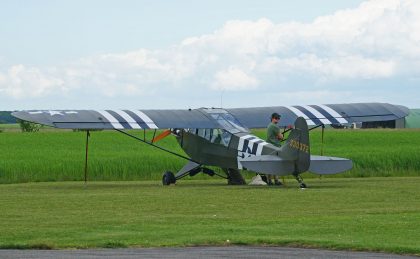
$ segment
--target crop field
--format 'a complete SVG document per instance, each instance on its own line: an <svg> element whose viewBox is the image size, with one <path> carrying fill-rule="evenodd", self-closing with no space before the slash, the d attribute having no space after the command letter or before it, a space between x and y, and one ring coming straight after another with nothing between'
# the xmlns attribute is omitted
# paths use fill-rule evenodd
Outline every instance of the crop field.
<svg viewBox="0 0 420 259"><path fill-rule="evenodd" d="M308 179L309 189L299 190L294 183L284 187L238 186L227 186L224 180L205 180L181 181L175 186L161 186L158 181L102 182L90 182L85 186L83 182L62 182L7 184L0 185L0 248L44 248L133 247L183 246L204 245L277 245L299 247L319 247L333 249L380 251L420 255L420 194L419 189L420 177L372 177L368 178L348 178Z"/></svg>
<svg viewBox="0 0 420 259"><path fill-rule="evenodd" d="M7 131L0 133L0 183L10 183L44 181L82 180L84 176L84 166L86 133L47 129L49 130L33 133L22 133L18 131L11 132ZM420 176L420 130L325 130L324 155L351 158L354 163L354 168L348 172L333 177L403 176ZM89 180L159 180L164 171L170 170L175 172L185 164L184 160L141 143L120 133L111 131L93 131L91 135L89 145L89 169L88 176ZM311 133L311 149L313 154L321 154L321 131L316 130ZM159 145L183 154L174 137L169 137L159 142ZM257 130L253 132L264 139L265 130ZM143 138L143 132L131 132ZM153 132L147 132L147 138L151 140ZM198 175L197 179L207 179L210 177ZM253 173L247 173L247 178L253 177ZM303 178L313 177L310 173Z"/></svg>

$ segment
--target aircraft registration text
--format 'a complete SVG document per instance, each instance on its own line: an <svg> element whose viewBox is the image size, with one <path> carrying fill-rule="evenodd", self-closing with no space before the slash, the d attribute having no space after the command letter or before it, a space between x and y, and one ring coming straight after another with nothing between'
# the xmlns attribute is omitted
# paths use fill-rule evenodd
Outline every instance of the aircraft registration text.
<svg viewBox="0 0 420 259"><path fill-rule="evenodd" d="M309 151L309 146L307 144L301 143L298 141L293 139L289 142L289 146L294 149L297 149L306 153L310 152Z"/></svg>

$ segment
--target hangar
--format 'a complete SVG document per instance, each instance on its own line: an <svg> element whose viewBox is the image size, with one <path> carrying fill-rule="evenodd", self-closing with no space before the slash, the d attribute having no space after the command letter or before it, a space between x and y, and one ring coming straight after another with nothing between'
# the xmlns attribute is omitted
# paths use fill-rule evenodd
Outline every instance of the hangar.
<svg viewBox="0 0 420 259"><path fill-rule="evenodd" d="M420 128L420 109L410 109L409 111L409 115L403 118L397 120L383 121L379 121L365 122L358 125L354 125L353 128Z"/></svg>
<svg viewBox="0 0 420 259"><path fill-rule="evenodd" d="M408 116L406 117L405 118L405 127L408 128L420 128L420 109L410 109L410 112Z"/></svg>

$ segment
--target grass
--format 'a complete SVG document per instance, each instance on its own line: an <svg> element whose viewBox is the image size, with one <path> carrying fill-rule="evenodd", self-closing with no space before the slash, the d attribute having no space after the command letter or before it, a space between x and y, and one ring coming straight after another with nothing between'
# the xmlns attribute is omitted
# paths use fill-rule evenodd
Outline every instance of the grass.
<svg viewBox="0 0 420 259"><path fill-rule="evenodd" d="M420 177L370 178L348 178L308 179L309 189L299 190L293 182L282 188L271 187L227 186L223 180L202 181L181 181L176 186L162 187L158 181L128 182L90 182L86 187L82 182L32 183L0 185L0 248L79 248L102 247L140 247L218 245L276 245L406 253L420 255L420 193L418 189Z"/></svg>
<svg viewBox="0 0 420 259"><path fill-rule="evenodd" d="M10 183L40 181L82 180L84 176L85 142L85 132L60 131L56 130L33 133L7 132L0 133L0 183ZM339 177L396 176L420 176L420 170L420 134L420 130L327 130L325 136L324 155L346 157L354 160L354 169L346 173L338 175ZM184 160L148 146L113 131L98 131L91 134L89 149L89 180L156 180L161 178L162 172L167 170L176 171L184 165ZM316 130L311 133L312 154L320 154L321 146L321 131ZM161 145L182 154L183 152L172 136L160 141ZM265 131L258 130L253 132L264 139ZM148 132L148 140L152 137L153 132ZM134 132L137 136L142 136L143 132ZM203 176L197 176L201 179L207 179ZM308 174L304 178L312 176Z"/></svg>
<svg viewBox="0 0 420 259"><path fill-rule="evenodd" d="M20 128L19 124L4 124L0 123L0 133L7 132L16 132L21 131Z"/></svg>

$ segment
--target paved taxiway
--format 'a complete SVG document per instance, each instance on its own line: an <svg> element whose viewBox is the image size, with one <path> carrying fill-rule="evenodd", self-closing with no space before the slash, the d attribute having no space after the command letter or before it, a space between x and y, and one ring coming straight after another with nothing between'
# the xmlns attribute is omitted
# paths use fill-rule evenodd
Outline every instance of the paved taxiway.
<svg viewBox="0 0 420 259"><path fill-rule="evenodd" d="M399 258L403 259L412 258L420 258L412 256L403 256L392 254L364 252L335 251L316 249L291 248L285 247L263 247L241 246L229 246L225 247L198 247L176 248L135 248L113 249L96 249L74 250L0 250L0 258L26 258L30 259L41 258L87 258L91 259L96 258L188 258L278 258L373 258L377 259L381 258Z"/></svg>

